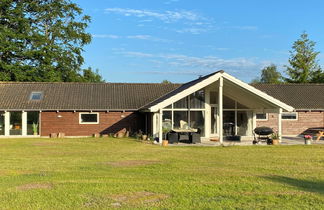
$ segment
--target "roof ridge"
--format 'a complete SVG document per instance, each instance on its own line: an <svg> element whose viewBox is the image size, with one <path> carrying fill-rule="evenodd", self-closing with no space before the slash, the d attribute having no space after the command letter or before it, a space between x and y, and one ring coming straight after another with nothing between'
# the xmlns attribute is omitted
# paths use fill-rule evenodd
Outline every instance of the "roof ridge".
<svg viewBox="0 0 324 210"><path fill-rule="evenodd" d="M0 81L0 84L74 84L91 85L99 85L116 84L120 85L124 84L139 85L181 85L184 83L139 83L121 82L107 82L103 83L87 82L28 82L10 81Z"/></svg>
<svg viewBox="0 0 324 210"><path fill-rule="evenodd" d="M277 84L267 83L258 83L254 84L249 84L253 86L254 85L273 86L309 86L313 85L317 86L316 85L320 86L324 85L324 83L281 83Z"/></svg>

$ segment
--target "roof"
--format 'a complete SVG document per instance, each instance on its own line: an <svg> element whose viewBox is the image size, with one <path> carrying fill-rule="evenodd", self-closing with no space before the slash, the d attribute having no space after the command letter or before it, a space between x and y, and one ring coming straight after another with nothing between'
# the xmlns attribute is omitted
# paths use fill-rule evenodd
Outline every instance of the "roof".
<svg viewBox="0 0 324 210"><path fill-rule="evenodd" d="M72 83L20 82L0 82L0 110L137 110L144 105L149 103L162 95L166 94L180 86L180 84L138 83ZM42 92L43 96L42 100L36 101L31 101L30 96L32 92Z"/></svg>
<svg viewBox="0 0 324 210"><path fill-rule="evenodd" d="M137 110L151 107L162 102L167 99L174 96L195 86L199 83L213 78L219 73L226 75L223 71L218 71L184 84L139 83L67 83L11 82L0 82L0 110L95 110ZM253 84L252 86L282 102L291 106L298 110L309 110L324 109L324 84ZM43 99L39 101L30 101L30 95L33 92L43 92Z"/></svg>
<svg viewBox="0 0 324 210"><path fill-rule="evenodd" d="M245 83L226 73L222 70L218 71L197 79L184 84L180 86L176 89L165 95L164 95L152 102L141 108L148 109L154 112L161 108L165 107L174 102L215 82L221 78L225 78L227 81L240 87L244 90L254 95L256 95L262 99L275 106L276 107L280 107L288 111L293 111L294 108L271 96L257 89L252 86Z"/></svg>
<svg viewBox="0 0 324 210"><path fill-rule="evenodd" d="M158 98L150 103L145 105L145 106L141 108L146 109L155 105L183 91L199 83L212 76L217 74L218 73L222 73L225 71L221 70L216 72L215 72L199 78L195 80L193 80L189 82L178 86L179 87L170 92L164 95L162 95Z"/></svg>
<svg viewBox="0 0 324 210"><path fill-rule="evenodd" d="M278 99L283 102L292 106L297 110L309 110L324 109L324 84L298 84L292 83L294 84L253 84L254 87Z"/></svg>

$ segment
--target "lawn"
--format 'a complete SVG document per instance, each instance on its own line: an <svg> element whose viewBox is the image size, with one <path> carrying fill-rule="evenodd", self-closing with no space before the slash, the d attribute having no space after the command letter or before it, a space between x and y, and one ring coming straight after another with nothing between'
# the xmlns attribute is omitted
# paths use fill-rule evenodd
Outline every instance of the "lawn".
<svg viewBox="0 0 324 210"><path fill-rule="evenodd" d="M298 146L242 146L220 147L164 147L138 142L133 139L93 138L81 139L0 139L0 209L43 209L124 208L131 209L136 208L199 209L204 208L219 209L223 208L230 209L324 209L324 145Z"/></svg>

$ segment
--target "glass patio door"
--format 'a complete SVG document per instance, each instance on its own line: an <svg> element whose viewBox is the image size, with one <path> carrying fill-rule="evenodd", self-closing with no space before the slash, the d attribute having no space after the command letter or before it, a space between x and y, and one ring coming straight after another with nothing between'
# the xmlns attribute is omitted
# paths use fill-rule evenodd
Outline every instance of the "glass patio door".
<svg viewBox="0 0 324 210"><path fill-rule="evenodd" d="M22 135L22 112L14 111L12 112L10 112L10 131L9 129L10 135Z"/></svg>
<svg viewBox="0 0 324 210"><path fill-rule="evenodd" d="M223 114L223 135L226 136L234 136L235 134L235 111L224 111Z"/></svg>

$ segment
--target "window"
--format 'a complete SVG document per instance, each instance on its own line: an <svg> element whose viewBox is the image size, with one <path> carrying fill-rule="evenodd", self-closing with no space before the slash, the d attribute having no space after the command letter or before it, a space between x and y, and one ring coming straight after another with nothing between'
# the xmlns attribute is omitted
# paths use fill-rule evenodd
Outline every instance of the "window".
<svg viewBox="0 0 324 210"><path fill-rule="evenodd" d="M197 91L194 93L190 95L190 108L192 109L196 108L197 109L203 109L205 106L205 93L203 89L199 91Z"/></svg>
<svg viewBox="0 0 324 210"><path fill-rule="evenodd" d="M30 96L30 100L41 100L42 98L42 92L32 92Z"/></svg>
<svg viewBox="0 0 324 210"><path fill-rule="evenodd" d="M291 113L287 112L286 113L282 113L282 119L285 120L297 120L297 113L295 112L289 112Z"/></svg>
<svg viewBox="0 0 324 210"><path fill-rule="evenodd" d="M35 112L36 111L32 112L27 112L27 135L39 135L39 112Z"/></svg>
<svg viewBox="0 0 324 210"><path fill-rule="evenodd" d="M99 114L97 113L80 113L79 123L82 124L98 124L99 122Z"/></svg>
<svg viewBox="0 0 324 210"><path fill-rule="evenodd" d="M12 112L10 112L10 125L9 129L10 135L22 135L22 112L14 111Z"/></svg>
<svg viewBox="0 0 324 210"><path fill-rule="evenodd" d="M175 102L173 106L175 107L173 108L184 109L188 109L188 97L186 97L182 99L176 102Z"/></svg>
<svg viewBox="0 0 324 210"><path fill-rule="evenodd" d="M264 120L264 121L268 120L268 116L267 113L256 113L256 119L259 120Z"/></svg>

